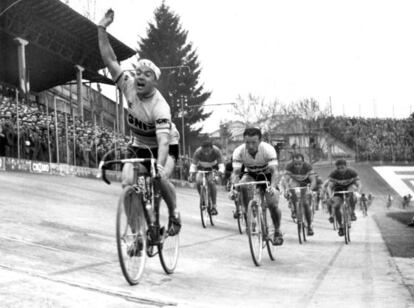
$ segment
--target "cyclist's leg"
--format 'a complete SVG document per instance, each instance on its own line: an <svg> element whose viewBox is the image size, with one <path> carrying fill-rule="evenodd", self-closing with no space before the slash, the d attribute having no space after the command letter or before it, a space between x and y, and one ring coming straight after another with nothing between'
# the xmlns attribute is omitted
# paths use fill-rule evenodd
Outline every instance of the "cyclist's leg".
<svg viewBox="0 0 414 308"><path fill-rule="evenodd" d="M174 170L175 164L175 159L170 154L167 159L166 163L164 167L166 178L160 178L158 182L159 182L159 186L161 195L165 202L169 210L169 231L170 235L174 235L178 233L181 227L181 221L179 213L177 209L176 202L176 194L174 185L169 181L169 177L170 177Z"/></svg>
<svg viewBox="0 0 414 308"><path fill-rule="evenodd" d="M357 199L354 193L350 197L349 201L351 212L351 220L356 220L355 208L356 208ZM356 192L357 191L357 187L355 185L351 185L348 189L350 191Z"/></svg>
<svg viewBox="0 0 414 308"><path fill-rule="evenodd" d="M214 181L214 178L212 174L209 174L208 182L209 188L212 204L213 209L212 214L216 215L218 214L217 209L217 190L216 185Z"/></svg>
<svg viewBox="0 0 414 308"><path fill-rule="evenodd" d="M274 233L273 242L276 245L282 245L283 243L283 235L280 228L281 226L281 217L282 215L280 210L278 206L279 202L279 197L280 195L278 190L276 193L272 194L272 195L266 192L265 195L265 199L270 212L272 221L275 229Z"/></svg>
<svg viewBox="0 0 414 308"><path fill-rule="evenodd" d="M201 188L203 180L203 175L201 173L197 173L196 178L196 184L199 195L201 194Z"/></svg>
<svg viewBox="0 0 414 308"><path fill-rule="evenodd" d="M334 196L332 199L332 205L333 211L339 225L338 233L339 235L343 235L343 231L342 216L340 209L340 208L342 201L342 197L338 196Z"/></svg>
<svg viewBox="0 0 414 308"><path fill-rule="evenodd" d="M241 186L240 189L241 198L240 199L245 210L246 213L247 211L247 206L250 200L250 198L249 187L245 186ZM255 180L248 174L244 174L240 180L239 183L243 183L253 181Z"/></svg>
<svg viewBox="0 0 414 308"><path fill-rule="evenodd" d="M308 235L313 235L312 220L311 204L312 200L312 194L310 193L304 195L304 210L305 218L307 223L308 229Z"/></svg>

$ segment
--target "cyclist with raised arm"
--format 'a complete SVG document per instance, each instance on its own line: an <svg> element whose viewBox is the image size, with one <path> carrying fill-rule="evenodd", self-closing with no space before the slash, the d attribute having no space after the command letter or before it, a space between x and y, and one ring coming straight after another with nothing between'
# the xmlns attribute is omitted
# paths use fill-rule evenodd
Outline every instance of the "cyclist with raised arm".
<svg viewBox="0 0 414 308"><path fill-rule="evenodd" d="M273 245L283 245L283 235L280 229L281 221L281 212L278 207L279 199L279 194L277 186L278 176L278 164L276 152L273 146L267 143L262 141L262 134L260 129L256 128L246 128L244 132L244 143L235 149L233 153L233 165L232 184L266 180L270 182L269 188L265 193L265 199L270 211L272 220L275 230L273 237ZM249 199L248 187L241 187L241 198L243 206L246 208L250 200ZM244 164L245 172L241 177L241 169Z"/></svg>
<svg viewBox="0 0 414 308"><path fill-rule="evenodd" d="M202 174L196 172L200 170L205 171L209 171L218 170L219 175L224 175L225 169L222 153L218 147L212 144L211 140L205 140L202 144L194 153L192 162L190 168L190 183L196 179L198 193L201 194L201 188L203 179ZM213 173L209 173L207 177L212 204L211 215L218 215L217 206L217 191Z"/></svg>
<svg viewBox="0 0 414 308"><path fill-rule="evenodd" d="M342 202L342 196L335 194L335 191L349 191L354 192L350 198L351 220L354 221L356 220L355 207L357 200L355 193L361 194L361 183L358 175L356 171L348 167L347 168L347 163L344 159L340 159L335 162L336 169L329 176L329 182L328 189L329 195L332 200L333 211L336 216L338 222L342 221L341 220L341 215L339 209L340 205ZM344 234L343 226L339 226L338 233L342 237ZM330 217L330 221L333 222L333 217Z"/></svg>
<svg viewBox="0 0 414 308"><path fill-rule="evenodd" d="M292 157L292 161L286 166L285 171L284 178L284 182L287 187L284 187L286 192L286 188L306 187L310 185L310 191L304 195L304 210L305 216L307 223L308 228L307 233L310 236L314 235L312 224L311 201L312 195L311 191L315 191L318 189L317 184L316 174L310 164L304 161L304 156L299 153L295 153ZM296 217L295 208L296 207L292 207L292 217ZM300 196L294 196L294 201L297 202L297 198Z"/></svg>
<svg viewBox="0 0 414 308"><path fill-rule="evenodd" d="M98 25L98 39L101 56L113 79L124 95L128 103L127 116L127 121L132 133L133 138L132 142L128 147L128 152L139 158L149 158L153 157L157 159L157 180L161 194L169 209L169 235L178 234L181 227L181 222L176 205L176 196L174 187L168 179L172 173L178 156L178 133L171 119L171 113L169 105L156 87L161 74L160 70L151 60L141 59L134 66L135 70L131 72L122 69L111 46L106 29L113 22L114 12L109 9ZM122 185L132 185L134 172L132 164L126 163L122 170ZM147 171L149 166L141 165L142 171Z"/></svg>

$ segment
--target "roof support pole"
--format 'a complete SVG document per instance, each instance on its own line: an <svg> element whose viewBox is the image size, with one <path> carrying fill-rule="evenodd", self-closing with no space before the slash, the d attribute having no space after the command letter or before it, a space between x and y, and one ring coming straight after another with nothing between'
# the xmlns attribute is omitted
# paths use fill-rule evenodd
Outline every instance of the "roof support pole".
<svg viewBox="0 0 414 308"><path fill-rule="evenodd" d="M82 73L84 70L84 68L83 67L79 65L75 65L75 67L77 71L77 101L79 114L83 123L84 119L83 100L82 89Z"/></svg>
<svg viewBox="0 0 414 308"><path fill-rule="evenodd" d="M120 113L119 111L120 119L120 131L122 135L125 135L125 113L123 105L123 95L121 91L120 91L118 87L119 103L119 107Z"/></svg>
<svg viewBox="0 0 414 308"><path fill-rule="evenodd" d="M19 37L18 37L14 39L17 44L18 44L17 53L18 60L19 82L20 88L22 92L26 94L26 99L28 99L29 95L28 96L29 88L27 77L26 61L25 46L29 44L29 42Z"/></svg>

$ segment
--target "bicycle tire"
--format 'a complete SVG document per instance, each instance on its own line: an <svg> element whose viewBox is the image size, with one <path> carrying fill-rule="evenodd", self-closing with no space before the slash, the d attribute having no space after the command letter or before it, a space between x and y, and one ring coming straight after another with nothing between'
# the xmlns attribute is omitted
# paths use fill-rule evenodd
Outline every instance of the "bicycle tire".
<svg viewBox="0 0 414 308"><path fill-rule="evenodd" d="M349 240L348 242L349 236L349 229L348 218L349 220L348 214L348 210L344 203L344 205L345 207L343 211L343 222L344 238L345 244L349 244ZM346 202L345 200L344 202Z"/></svg>
<svg viewBox="0 0 414 308"><path fill-rule="evenodd" d="M306 236L307 228L306 224L303 222L302 223L302 227L303 241L306 242L307 240Z"/></svg>
<svg viewBox="0 0 414 308"><path fill-rule="evenodd" d="M209 216L208 213L208 202L206 202L207 198L207 194L206 187L204 186L201 187L200 200L200 209L201 221L203 228L207 228L207 217Z"/></svg>
<svg viewBox="0 0 414 308"><path fill-rule="evenodd" d="M141 196L136 192L132 186L128 186L123 189L119 198L116 219L116 237L118 256L122 272L125 278L130 285L137 285L144 271L147 254L147 230L145 216L140 200ZM137 250L137 243L141 243L138 247L142 249ZM125 241L132 240L129 244ZM125 225L122 224L125 219Z"/></svg>
<svg viewBox="0 0 414 308"><path fill-rule="evenodd" d="M296 208L297 206L296 213L297 217L296 218L297 227L298 237L299 244L303 244L302 233L303 216L301 202L302 202L300 198L296 203Z"/></svg>
<svg viewBox="0 0 414 308"><path fill-rule="evenodd" d="M179 246L180 238L179 234L172 236L168 236L169 211L165 201L161 198L157 209L158 213L158 223L160 228L162 240L157 246L161 265L166 274L172 274L174 271L177 265L179 254Z"/></svg>
<svg viewBox="0 0 414 308"><path fill-rule="evenodd" d="M270 237L273 237L274 231L273 220L272 222L270 210L267 207L265 211L266 215L264 216L264 220L266 223L266 244L268 253L270 260L274 261L276 258L276 247L273 243Z"/></svg>
<svg viewBox="0 0 414 308"><path fill-rule="evenodd" d="M236 203L236 210L238 213L237 221L239 233L242 234L243 234L243 227L244 229L246 225L245 218L245 212L244 214L242 210L239 209L243 206L237 202L239 201L235 201Z"/></svg>
<svg viewBox="0 0 414 308"><path fill-rule="evenodd" d="M214 224L214 220L213 216L215 216L211 214L212 206L210 196L210 194L208 194L208 201L209 199L208 206L208 214L210 222L210 225L212 226L216 225Z"/></svg>
<svg viewBox="0 0 414 308"><path fill-rule="evenodd" d="M258 210L257 201L251 200L248 205L247 214L247 232L250 250L253 261L256 266L260 266L262 257L263 244L262 237L263 236L261 218L261 212L262 211Z"/></svg>

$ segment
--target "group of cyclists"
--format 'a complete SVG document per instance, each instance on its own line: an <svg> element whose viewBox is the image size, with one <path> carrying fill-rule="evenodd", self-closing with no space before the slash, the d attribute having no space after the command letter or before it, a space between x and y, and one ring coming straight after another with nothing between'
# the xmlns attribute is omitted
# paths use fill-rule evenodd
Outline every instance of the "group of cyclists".
<svg viewBox="0 0 414 308"><path fill-rule="evenodd" d="M283 245L283 235L281 231L281 212L279 208L279 200L281 193L288 200L296 201L298 197L291 193L292 188L308 188L303 200L308 237L314 235L314 230L312 224L312 211L311 206L313 201L316 207L321 203L325 204L329 215L329 222L341 221L340 205L343 197L335 192L342 191L351 191L350 204L350 212L351 220L356 220L355 210L359 199L361 208L366 210L373 199L372 195L367 196L361 192L361 182L356 171L348 167L346 160L340 159L336 161L334 169L325 181L315 172L311 164L305 161L304 156L299 153L293 154L291 161L287 164L283 171L279 173L276 151L272 145L262 140L262 135L259 128L249 127L244 130L244 142L233 151L231 169L232 169L231 184L256 181L266 180L271 184L264 193L265 199L269 208L274 227L273 245ZM214 146L211 141L207 140L194 153L190 179L193 180L198 170L206 171L218 170L219 175L224 173L223 157L218 147ZM230 190L230 198L234 199L237 194L241 193L241 201L245 209L249 201L248 187L242 187L238 193L234 190ZM217 215L216 190L213 171L208 178L209 186L212 191L212 201L214 208L214 215ZM340 236L344 235L343 226L339 223L338 232ZM296 218L295 207L291 206L292 219ZM241 214L237 209L234 213L234 218ZM197 181L197 188L202 184Z"/></svg>
<svg viewBox="0 0 414 308"><path fill-rule="evenodd" d="M179 233L181 228L181 221L177 206L175 190L169 179L173 171L178 155L179 134L171 118L170 106L156 87L162 71L150 60L140 59L136 64L133 71L123 70L120 65L110 44L106 29L113 21L114 13L110 9L98 25L98 35L99 47L103 61L112 76L114 81L121 90L128 102L127 121L133 137L132 142L128 147L128 152L132 157L157 158L157 184L169 210L168 233L173 236ZM283 245L283 235L281 229L281 212L279 208L279 200L282 191L285 198L292 198L287 188L309 186L309 192L306 196L304 204L308 235L314 235L310 208L312 191L328 204L331 223L335 214L337 221L341 221L339 206L342 198L334 193L339 190L351 190L355 192L351 199L352 219L356 219L355 213L356 197L361 195L361 184L357 173L348 167L345 160L337 160L335 169L323 183L309 163L305 162L303 154L295 154L281 175L278 169L278 161L275 149L272 145L262 140L262 134L259 128L249 127L244 130L244 142L234 150L232 157L232 173L231 180L232 184L254 181L265 180L270 183L264 194L274 227L273 245ZM219 148L213 145L211 141L206 141L195 151L190 171L190 180L196 180L199 191L201 178L196 171L217 169L219 174L223 174L225 170L223 156ZM131 185L134 179L133 164L126 163L122 170L122 185ZM212 173L208 178L212 202L211 215L217 215L217 192ZM247 187L240 187L242 205L247 206L250 195ZM233 189L229 194L233 199L236 193ZM339 226L339 235L343 235L343 228ZM143 171L150 166L141 165ZM296 214L292 208L292 217ZM241 213L235 212L235 217Z"/></svg>

